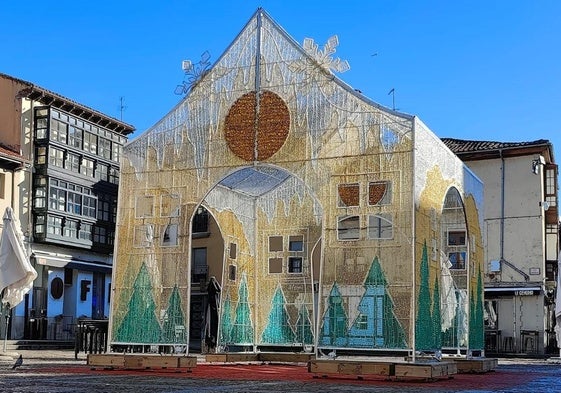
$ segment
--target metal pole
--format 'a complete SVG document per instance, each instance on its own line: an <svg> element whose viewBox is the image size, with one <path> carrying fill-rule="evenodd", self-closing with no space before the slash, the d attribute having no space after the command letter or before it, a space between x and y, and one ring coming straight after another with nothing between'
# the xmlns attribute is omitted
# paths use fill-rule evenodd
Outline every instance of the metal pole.
<svg viewBox="0 0 561 393"><path fill-rule="evenodd" d="M3 311L5 308L5 322L6 320L5 327L5 331L3 345L3 352L6 352L7 346L7 341L9 322L10 315L9 312L9 306L6 305L6 308L3 304L2 307Z"/></svg>

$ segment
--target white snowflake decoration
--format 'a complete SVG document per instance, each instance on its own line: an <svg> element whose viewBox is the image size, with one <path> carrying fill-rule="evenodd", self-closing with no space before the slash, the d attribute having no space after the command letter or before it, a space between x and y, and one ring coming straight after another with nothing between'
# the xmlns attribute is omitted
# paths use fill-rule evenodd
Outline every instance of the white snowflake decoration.
<svg viewBox="0 0 561 393"><path fill-rule="evenodd" d="M318 44L314 42L314 40L310 38L304 38L303 47L308 54L324 69L329 72L335 71L341 73L349 70L350 66L347 61L332 57L332 55L336 52L336 48L339 44L337 34L328 39L327 43L324 46L323 50L319 50Z"/></svg>

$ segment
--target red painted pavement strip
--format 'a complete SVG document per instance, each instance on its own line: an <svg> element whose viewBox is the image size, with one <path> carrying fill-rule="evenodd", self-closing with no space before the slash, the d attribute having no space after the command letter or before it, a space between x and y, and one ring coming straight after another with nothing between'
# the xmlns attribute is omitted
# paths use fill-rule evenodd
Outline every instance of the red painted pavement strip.
<svg viewBox="0 0 561 393"><path fill-rule="evenodd" d="M351 383L384 386L414 386L428 388L436 383L441 388L445 386L450 388L499 390L528 383L543 376L543 373L523 373L499 370L481 374L457 374L450 378L437 379L431 382L420 380L389 380L382 376L363 376L361 380L355 376L330 374L326 379L309 372L306 365L284 365L270 364L266 365L244 364L237 365L233 364L222 365L212 364L198 364L191 372L181 369L170 368L166 369L156 368L139 370L123 369L92 369L88 366L48 367L43 367L20 371L27 372L51 374L64 374L150 376L197 379L230 380L252 380L256 381L269 380L327 383Z"/></svg>

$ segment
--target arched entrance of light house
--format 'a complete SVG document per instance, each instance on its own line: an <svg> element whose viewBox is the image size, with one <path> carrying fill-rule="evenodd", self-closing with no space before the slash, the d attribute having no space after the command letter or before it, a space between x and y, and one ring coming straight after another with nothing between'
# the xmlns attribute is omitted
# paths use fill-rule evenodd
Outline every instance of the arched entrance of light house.
<svg viewBox="0 0 561 393"><path fill-rule="evenodd" d="M215 348L202 348L211 352L215 350L223 351L254 350L258 348L304 347L309 348L314 342L314 276L318 277L320 258L319 240L322 232L322 209L317 199L301 179L281 168L268 165L261 165L241 168L227 175L210 190L201 201L201 214L208 213L210 229L214 225L220 233L221 242L215 241L221 256L213 249L214 257L207 256L208 266L207 279L214 275L221 287L218 329ZM196 233L192 234L192 278L198 266L196 261L197 245ZM197 289L204 285L193 283L191 295L191 314L199 305L192 303L198 296ZM208 239L216 238L211 232Z"/></svg>
<svg viewBox="0 0 561 393"><path fill-rule="evenodd" d="M470 270L469 255L470 239L468 231L464 203L458 190L452 186L448 191L445 197L441 217L441 245L438 260L440 260L440 284L442 335L442 348L446 350L459 353L467 349L469 337L469 284Z"/></svg>
<svg viewBox="0 0 561 393"><path fill-rule="evenodd" d="M204 204L200 204L195 211L191 223L191 263L190 278L191 282L189 322L189 352L200 352L205 350L205 337L204 337L207 309L209 305L209 295L213 295L209 285L214 280L219 283L222 279L224 244L223 236L217 222L211 213L205 208Z"/></svg>

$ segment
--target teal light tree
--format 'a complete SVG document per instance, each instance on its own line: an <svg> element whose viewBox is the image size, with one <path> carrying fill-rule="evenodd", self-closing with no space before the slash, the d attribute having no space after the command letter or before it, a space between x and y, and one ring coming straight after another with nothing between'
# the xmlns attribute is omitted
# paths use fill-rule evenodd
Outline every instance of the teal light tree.
<svg viewBox="0 0 561 393"><path fill-rule="evenodd" d="M387 290L388 284L378 258L379 257L375 257L371 265L363 285L366 290L360 301L358 308L359 313L350 329L348 334L350 347L365 348L404 348L406 345L405 338L405 334L402 327L394 313L394 304Z"/></svg>
<svg viewBox="0 0 561 393"><path fill-rule="evenodd" d="M267 321L267 325L263 331L261 339L263 343L280 344L294 343L295 339L295 335L290 325L289 316L286 307L286 299L279 284L275 292L272 299L271 309Z"/></svg>
<svg viewBox="0 0 561 393"><path fill-rule="evenodd" d="M244 273L241 278L238 293L238 301L235 312L235 320L231 332L231 342L238 344L253 344L254 338L254 333L251 318L246 274Z"/></svg>
<svg viewBox="0 0 561 393"><path fill-rule="evenodd" d="M133 288L126 315L116 331L115 338L115 342L136 343L160 343L161 329L155 313L156 308L152 293L152 287L150 277L145 263L143 263L134 283Z"/></svg>
<svg viewBox="0 0 561 393"><path fill-rule="evenodd" d="M320 344L324 345L339 346L343 346L347 344L347 330L348 318L343 306L343 300L336 282L333 285L328 298L328 305L325 311L322 324L320 340Z"/></svg>
<svg viewBox="0 0 561 393"><path fill-rule="evenodd" d="M298 318L296 324L296 342L305 345L309 345L313 344L314 340L314 335L312 329L312 324L309 315L309 311L305 304L302 304L299 309Z"/></svg>
<svg viewBox="0 0 561 393"><path fill-rule="evenodd" d="M469 330L469 345L470 349L484 349L484 325L483 300L482 296L483 288L481 270L479 267L478 274L476 296L470 296L470 307Z"/></svg>
<svg viewBox="0 0 561 393"><path fill-rule="evenodd" d="M232 326L233 326L232 321L231 302L230 297L231 296L227 295L222 305L221 321L220 326L220 341L222 345L226 345L232 342L231 338Z"/></svg>
<svg viewBox="0 0 561 393"><path fill-rule="evenodd" d="M429 281L429 269L427 247L425 240L423 247L420 269L420 280L417 307L417 314L415 328L415 346L416 350L431 350L435 349L433 319L431 313L431 301Z"/></svg>
<svg viewBox="0 0 561 393"><path fill-rule="evenodd" d="M438 276L435 281L433 293L433 304L432 311L433 323L434 349L442 349L442 342L443 334L441 329L442 325L440 290Z"/></svg>
<svg viewBox="0 0 561 393"><path fill-rule="evenodd" d="M162 330L162 342L167 343L186 343L187 339L184 315L181 304L181 299L178 287L175 285L169 299Z"/></svg>

